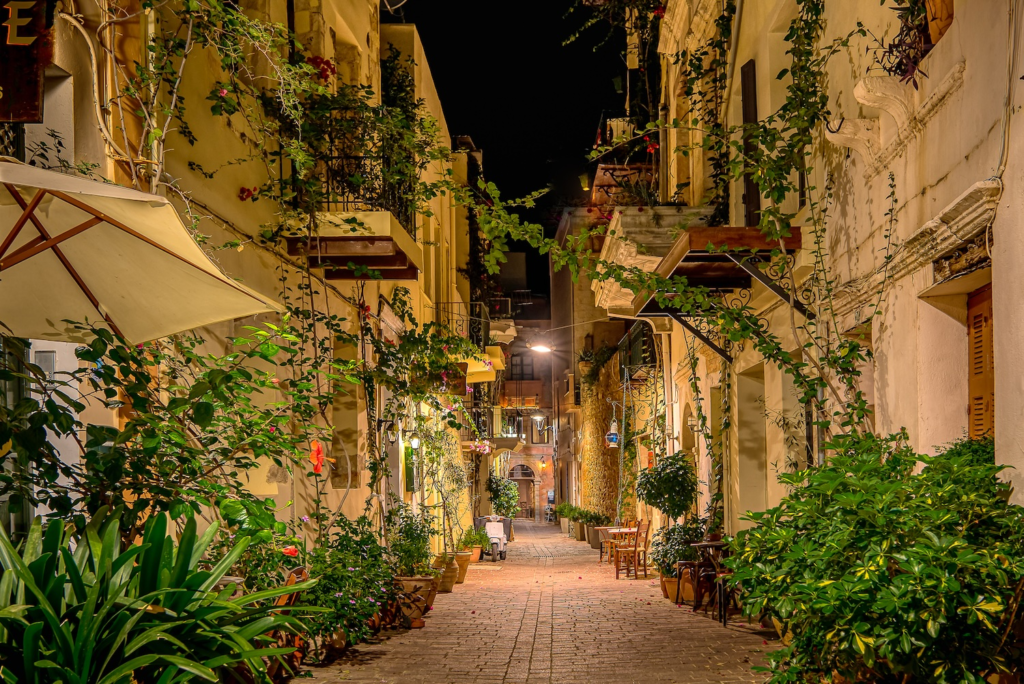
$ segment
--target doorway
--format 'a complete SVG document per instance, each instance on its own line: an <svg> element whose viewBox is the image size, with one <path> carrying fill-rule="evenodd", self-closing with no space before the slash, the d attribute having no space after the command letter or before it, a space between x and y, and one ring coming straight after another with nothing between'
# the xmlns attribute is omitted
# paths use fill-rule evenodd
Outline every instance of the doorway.
<svg viewBox="0 0 1024 684"><path fill-rule="evenodd" d="M510 472L510 479L516 482L519 492L519 507L515 517L518 519L534 519L535 513L535 475L533 470L528 466L520 464L513 467Z"/></svg>

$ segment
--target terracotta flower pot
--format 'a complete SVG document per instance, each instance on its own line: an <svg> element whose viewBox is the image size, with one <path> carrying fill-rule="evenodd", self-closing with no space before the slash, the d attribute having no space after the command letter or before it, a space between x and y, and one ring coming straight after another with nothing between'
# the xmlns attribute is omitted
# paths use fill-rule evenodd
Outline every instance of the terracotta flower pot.
<svg viewBox="0 0 1024 684"><path fill-rule="evenodd" d="M451 593L457 581L459 573L459 566L453 559L445 569L440 579L440 583L438 591L441 593Z"/></svg>
<svg viewBox="0 0 1024 684"><path fill-rule="evenodd" d="M458 567L458 574L456 583L464 583L468 572L468 568L471 561L472 553L469 551L460 551L455 554L455 560Z"/></svg>
<svg viewBox="0 0 1024 684"><path fill-rule="evenodd" d="M664 598L669 599L669 594L667 588L666 581L666 577L660 575L660 585Z"/></svg>
<svg viewBox="0 0 1024 684"><path fill-rule="evenodd" d="M428 611L432 609L439 587L439 577L431 577L431 585L427 597L426 603Z"/></svg>
<svg viewBox="0 0 1024 684"><path fill-rule="evenodd" d="M403 617L410 621L421 618L428 608L427 598L434 582L434 578L429 576L414 576L410 577L395 577L395 584L402 595L399 600L399 604Z"/></svg>
<svg viewBox="0 0 1024 684"><path fill-rule="evenodd" d="M663 580L665 597L671 601L676 602L677 593L679 590L679 578L671 577L665 577Z"/></svg>
<svg viewBox="0 0 1024 684"><path fill-rule="evenodd" d="M480 562L482 555L482 546L478 545L473 545L470 550L471 554L470 562L475 563Z"/></svg>

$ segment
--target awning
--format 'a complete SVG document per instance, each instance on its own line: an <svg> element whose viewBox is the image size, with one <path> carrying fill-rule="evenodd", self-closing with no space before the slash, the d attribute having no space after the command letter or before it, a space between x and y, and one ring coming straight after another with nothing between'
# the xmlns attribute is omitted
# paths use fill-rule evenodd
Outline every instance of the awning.
<svg viewBox="0 0 1024 684"><path fill-rule="evenodd" d="M132 342L142 342L213 323L284 309L275 301L232 280L215 265L190 235L173 206L164 198L118 186L40 169L0 156L0 322L18 337L58 340L76 339L63 321L102 323Z"/></svg>

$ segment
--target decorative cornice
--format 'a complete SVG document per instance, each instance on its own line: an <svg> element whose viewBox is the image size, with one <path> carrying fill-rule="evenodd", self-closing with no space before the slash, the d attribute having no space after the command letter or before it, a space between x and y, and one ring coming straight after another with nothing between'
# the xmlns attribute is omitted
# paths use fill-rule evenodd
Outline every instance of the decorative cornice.
<svg viewBox="0 0 1024 684"><path fill-rule="evenodd" d="M956 64L915 111L913 103L916 93L911 86L901 83L897 77L874 76L861 79L854 88L854 96L862 105L883 110L890 114L897 124L897 135L883 149L880 145L878 119L862 119L833 122L830 129L837 129L836 133L826 129L826 138L835 145L853 149L861 155L865 163L864 178L869 181L889 167L892 161L903 154L911 142L915 140L928 123L963 85L966 63L962 61Z"/></svg>
<svg viewBox="0 0 1024 684"><path fill-rule="evenodd" d="M898 248L888 266L888 276L894 281L916 272L957 249L977 236L994 220L1001 191L998 180L985 180L974 184L933 218L924 224ZM850 280L837 288L833 296L836 314L842 316L849 314L875 297L886 276L881 268L869 274Z"/></svg>

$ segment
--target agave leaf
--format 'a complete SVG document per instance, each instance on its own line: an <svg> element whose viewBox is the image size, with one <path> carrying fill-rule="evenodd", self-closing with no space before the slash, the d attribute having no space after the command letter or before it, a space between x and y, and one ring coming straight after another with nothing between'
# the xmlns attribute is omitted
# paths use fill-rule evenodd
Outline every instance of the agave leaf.
<svg viewBox="0 0 1024 684"><path fill-rule="evenodd" d="M59 647L67 652L71 651L71 643L61 625L61 621L44 594L35 583L33 578L23 560L17 553L4 530L0 526L0 564L7 570L14 573L21 581L23 590L33 595L38 601L38 608L53 632ZM26 602L18 601L19 605ZM22 589L18 589L21 595Z"/></svg>
<svg viewBox="0 0 1024 684"><path fill-rule="evenodd" d="M207 549L212 542L216 533L219 528L219 522L215 521L205 530L192 550L192 556L189 562L189 569L194 570L200 560L201 560Z"/></svg>
<svg viewBox="0 0 1024 684"><path fill-rule="evenodd" d="M283 595L298 592L302 592L311 588L317 584L318 579L313 579L287 586L281 586L256 592L233 599L231 602L237 605L242 606L274 598Z"/></svg>
<svg viewBox="0 0 1024 684"><path fill-rule="evenodd" d="M174 569L169 580L168 586L176 588L181 586L187 576L190 566L193 551L196 541L196 523L194 518L189 518L186 522L177 549L177 556Z"/></svg>
<svg viewBox="0 0 1024 684"><path fill-rule="evenodd" d="M167 531L167 519L165 515L156 515L147 522L142 543L150 545L140 562L138 570L140 578L140 593L149 594L158 588L161 571L161 562L163 557Z"/></svg>
<svg viewBox="0 0 1024 684"><path fill-rule="evenodd" d="M234 565L244 552L250 542L249 538L243 538L224 556L210 572L209 576L199 589L201 592L210 592L216 584L230 569Z"/></svg>
<svg viewBox="0 0 1024 684"><path fill-rule="evenodd" d="M161 658L159 655L152 654L135 658L124 663L99 680L98 684L115 684L121 680L121 678L144 666L149 665Z"/></svg>
<svg viewBox="0 0 1024 684"><path fill-rule="evenodd" d="M27 681L35 681L36 677L36 668L35 663L39 654L39 636L45 626L42 622L32 623L24 630L22 645L24 670Z"/></svg>
<svg viewBox="0 0 1024 684"><path fill-rule="evenodd" d="M124 656L130 655L143 646L157 640L165 640L175 645L184 653L188 653L191 651L184 643L174 636L166 633L166 631L174 627L179 626L175 623L165 623L149 629L133 639L124 649Z"/></svg>

